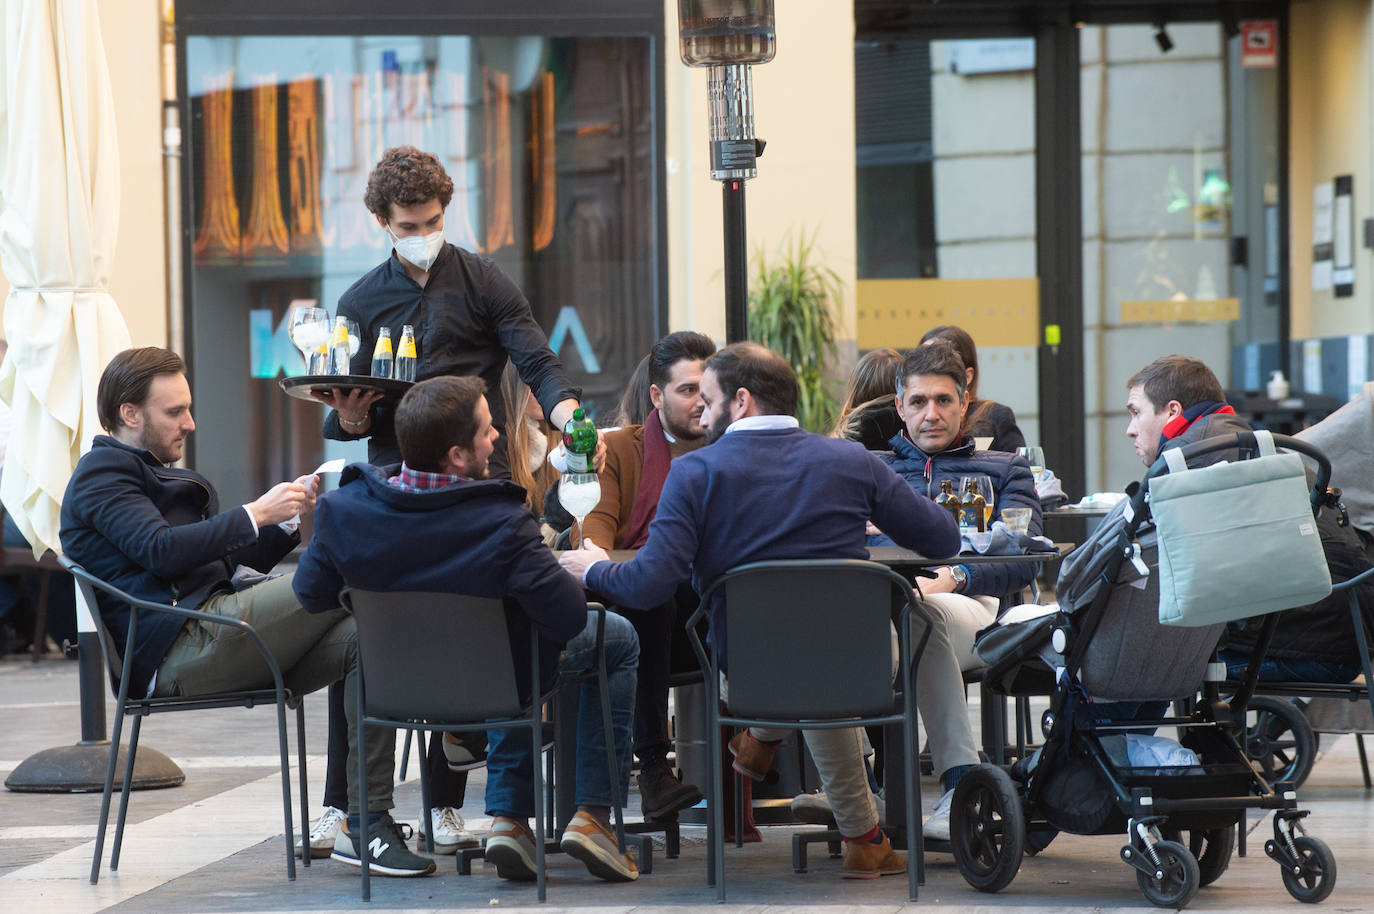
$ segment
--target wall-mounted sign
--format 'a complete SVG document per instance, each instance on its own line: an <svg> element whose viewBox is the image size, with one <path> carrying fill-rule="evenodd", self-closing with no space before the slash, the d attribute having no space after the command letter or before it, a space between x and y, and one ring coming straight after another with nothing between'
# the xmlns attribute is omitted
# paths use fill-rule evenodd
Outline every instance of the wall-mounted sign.
<svg viewBox="0 0 1374 914"><path fill-rule="evenodd" d="M954 40L946 42L950 72L965 75L1033 70L1035 65L1035 40L1028 38L1010 39L988 39Z"/></svg>
<svg viewBox="0 0 1374 914"><path fill-rule="evenodd" d="M1277 66L1278 24L1276 20L1248 20L1240 23L1241 53L1241 63L1243 67L1254 68L1272 68Z"/></svg>

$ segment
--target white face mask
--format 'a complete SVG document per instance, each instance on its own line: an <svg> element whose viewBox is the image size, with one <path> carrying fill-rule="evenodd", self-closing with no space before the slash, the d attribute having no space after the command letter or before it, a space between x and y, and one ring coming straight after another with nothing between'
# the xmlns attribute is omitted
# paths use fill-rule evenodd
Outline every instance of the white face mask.
<svg viewBox="0 0 1374 914"><path fill-rule="evenodd" d="M444 232L440 230L421 236L409 236L402 238L397 238L388 227L387 231L393 240L393 247L399 256L423 271L427 271L436 259L444 244Z"/></svg>

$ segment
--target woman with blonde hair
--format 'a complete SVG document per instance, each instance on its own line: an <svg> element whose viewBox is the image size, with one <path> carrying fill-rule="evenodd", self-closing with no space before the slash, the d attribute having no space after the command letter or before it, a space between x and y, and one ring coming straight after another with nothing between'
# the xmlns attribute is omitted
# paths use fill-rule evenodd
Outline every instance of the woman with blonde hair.
<svg viewBox="0 0 1374 914"><path fill-rule="evenodd" d="M896 378L903 360L902 356L896 349L887 348L869 351L859 359L850 377L840 414L832 431L832 436L860 442L869 450L879 451L890 450L889 440L901 431L903 426L895 405Z"/></svg>
<svg viewBox="0 0 1374 914"><path fill-rule="evenodd" d="M512 480L526 489L526 505L539 520L547 543L551 544L559 531L545 523L543 506L546 493L555 485L561 474L547 461L548 453L557 447L561 439L560 434L548 424L539 405L527 384L521 380L514 363L508 361L501 377L501 394L506 404L506 416L504 433Z"/></svg>

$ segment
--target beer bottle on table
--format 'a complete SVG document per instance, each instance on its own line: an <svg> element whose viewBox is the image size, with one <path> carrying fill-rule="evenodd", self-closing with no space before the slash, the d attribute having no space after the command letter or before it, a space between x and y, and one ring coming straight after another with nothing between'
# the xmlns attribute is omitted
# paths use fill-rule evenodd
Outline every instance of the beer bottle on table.
<svg viewBox="0 0 1374 914"><path fill-rule="evenodd" d="M953 479L946 479L941 481L941 490L934 500L937 505L950 512L957 523L960 518L960 501L953 491Z"/></svg>
<svg viewBox="0 0 1374 914"><path fill-rule="evenodd" d="M961 534L986 531L986 499L981 495L977 480L970 480L964 494L960 508L959 524Z"/></svg>
<svg viewBox="0 0 1374 914"><path fill-rule="evenodd" d="M403 381L414 382L416 377L417 352L412 325L403 325L402 331L397 350L394 368L394 379Z"/></svg>
<svg viewBox="0 0 1374 914"><path fill-rule="evenodd" d="M379 329L379 334L372 357L371 370L371 376L381 378L391 378L392 374L393 352L389 328L384 327Z"/></svg>
<svg viewBox="0 0 1374 914"><path fill-rule="evenodd" d="M567 469L568 473L594 473L593 459L597 448L598 433L594 422L588 418L582 408L578 407L574 411L572 419L565 425L563 432L563 442L566 453Z"/></svg>

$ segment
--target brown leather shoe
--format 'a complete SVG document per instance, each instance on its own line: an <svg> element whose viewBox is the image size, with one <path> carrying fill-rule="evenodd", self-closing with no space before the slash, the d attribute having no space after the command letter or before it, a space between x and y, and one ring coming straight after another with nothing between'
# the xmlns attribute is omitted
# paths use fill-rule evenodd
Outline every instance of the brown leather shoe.
<svg viewBox="0 0 1374 914"><path fill-rule="evenodd" d="M880 876L904 874L906 870L906 859L904 855L894 851L886 835L883 835L881 843L875 844L863 839L846 840L843 862L842 874L843 878L866 879L874 879Z"/></svg>
<svg viewBox="0 0 1374 914"><path fill-rule="evenodd" d="M732 765L734 770L756 781L764 781L770 769L779 744L764 742L753 737L749 730L745 729L731 739L729 743L729 748L734 758Z"/></svg>

